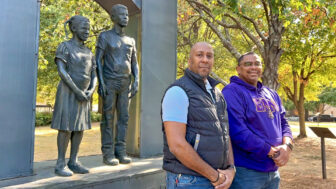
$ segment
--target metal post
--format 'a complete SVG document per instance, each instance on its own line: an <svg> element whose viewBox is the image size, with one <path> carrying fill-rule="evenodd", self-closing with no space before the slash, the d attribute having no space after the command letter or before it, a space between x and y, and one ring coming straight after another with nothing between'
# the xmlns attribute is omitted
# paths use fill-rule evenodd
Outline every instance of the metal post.
<svg viewBox="0 0 336 189"><path fill-rule="evenodd" d="M324 137L321 137L321 151L322 165L322 169L323 179L327 179L326 168L326 162L325 147L325 142Z"/></svg>

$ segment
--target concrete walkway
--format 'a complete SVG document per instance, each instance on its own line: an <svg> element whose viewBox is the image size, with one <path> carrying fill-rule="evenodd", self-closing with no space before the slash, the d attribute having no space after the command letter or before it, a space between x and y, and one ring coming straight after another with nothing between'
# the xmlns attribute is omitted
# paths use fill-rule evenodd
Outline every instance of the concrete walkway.
<svg viewBox="0 0 336 189"><path fill-rule="evenodd" d="M126 188L124 189L133 188L164 188L165 184L165 172L161 169L162 165L162 157L147 158L145 159L134 158L132 163L127 165L109 166L103 164L101 155L89 156L78 158L82 163L90 169L90 174L75 174L70 177L61 177L54 174L55 161L46 161L34 163L34 175L31 176L5 180L0 181L0 188L8 188L12 189L21 188L76 188Z"/></svg>
<svg viewBox="0 0 336 189"><path fill-rule="evenodd" d="M45 127L37 127L35 130L34 171L32 176L3 180L0 181L0 188L74 188L126 188L124 189L133 188L139 189L146 188L164 188L165 184L165 173L162 169L162 157L156 157L143 159L133 158L133 162L128 165L108 166L102 163L99 123L92 123L92 129L84 132L84 136L80 147L79 156L79 160L82 164L90 169L90 173L85 175L75 174L71 177L59 177L54 174L54 169L57 157L57 147L56 140L58 131L54 130L47 126ZM69 157L69 146L66 157Z"/></svg>

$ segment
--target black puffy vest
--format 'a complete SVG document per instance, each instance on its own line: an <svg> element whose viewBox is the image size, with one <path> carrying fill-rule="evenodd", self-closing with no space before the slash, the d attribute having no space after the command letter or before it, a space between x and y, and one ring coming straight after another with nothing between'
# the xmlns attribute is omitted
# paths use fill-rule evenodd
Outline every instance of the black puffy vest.
<svg viewBox="0 0 336 189"><path fill-rule="evenodd" d="M204 82L200 76L187 69L183 77L173 83L168 89L173 86L179 86L185 91L189 99L188 115L187 119L186 136L187 141L197 152L202 159L215 169L223 169L227 166L229 137L228 136L228 121L226 111L226 104L222 95L218 90L214 90L215 104L206 89ZM202 176L200 174L184 166L169 150L165 132L163 126L163 132L164 146L163 151L164 155L163 162L163 169L178 174L186 174L198 176ZM208 81L213 88L219 83L208 76ZM199 140L196 142L197 135L199 135Z"/></svg>

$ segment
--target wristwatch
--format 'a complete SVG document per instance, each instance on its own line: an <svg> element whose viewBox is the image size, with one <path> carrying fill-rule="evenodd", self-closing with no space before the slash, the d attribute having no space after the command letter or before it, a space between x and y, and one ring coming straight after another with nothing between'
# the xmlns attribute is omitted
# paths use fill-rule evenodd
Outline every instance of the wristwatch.
<svg viewBox="0 0 336 189"><path fill-rule="evenodd" d="M228 169L233 169L236 174L236 167L232 164L229 165L225 168Z"/></svg>
<svg viewBox="0 0 336 189"><path fill-rule="evenodd" d="M292 151L294 147L292 143L288 142L284 144L287 145L290 149Z"/></svg>

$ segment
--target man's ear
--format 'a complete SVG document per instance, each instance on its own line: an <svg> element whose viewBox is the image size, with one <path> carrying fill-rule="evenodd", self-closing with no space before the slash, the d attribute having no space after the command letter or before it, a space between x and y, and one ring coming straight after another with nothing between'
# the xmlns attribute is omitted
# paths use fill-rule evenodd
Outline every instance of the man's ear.
<svg viewBox="0 0 336 189"><path fill-rule="evenodd" d="M240 72L240 66L236 66L236 70L239 76Z"/></svg>

